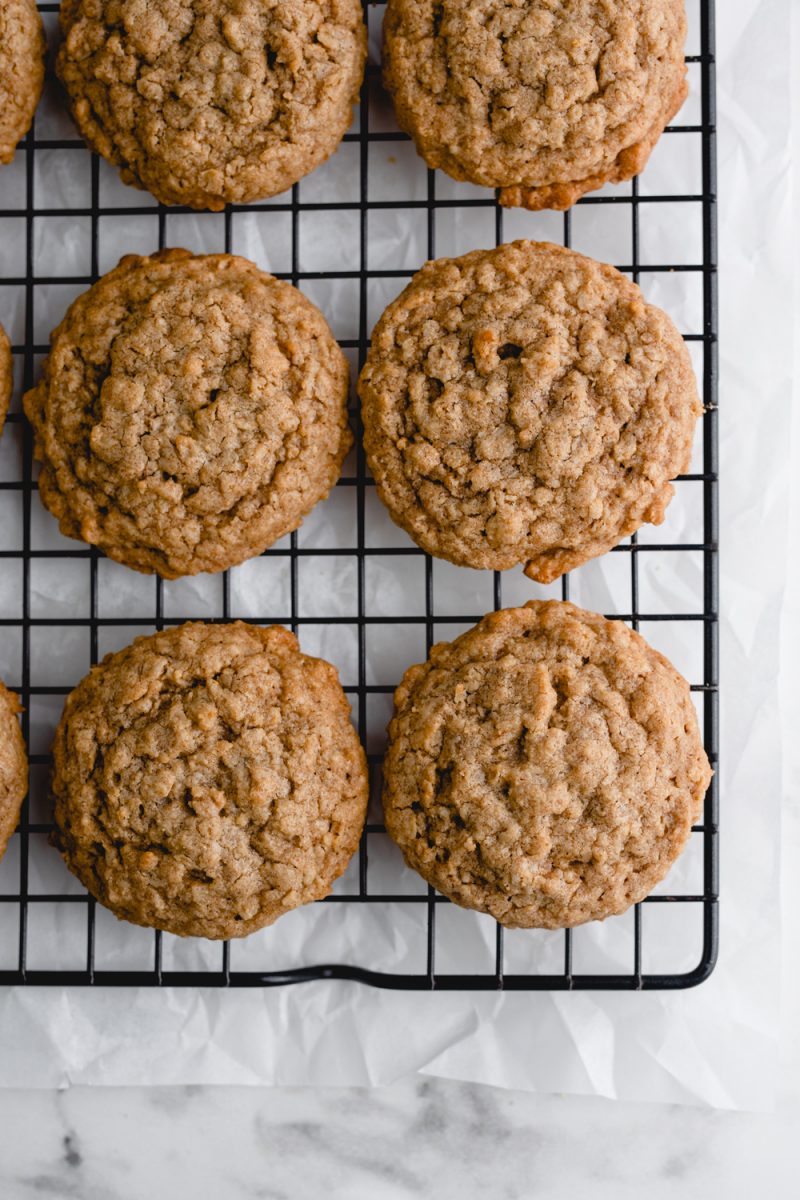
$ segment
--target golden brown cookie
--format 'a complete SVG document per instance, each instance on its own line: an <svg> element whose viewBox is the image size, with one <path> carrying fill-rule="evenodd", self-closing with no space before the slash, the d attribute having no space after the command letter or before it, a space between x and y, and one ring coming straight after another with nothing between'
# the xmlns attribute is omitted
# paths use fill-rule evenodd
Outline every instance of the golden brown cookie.
<svg viewBox="0 0 800 1200"><path fill-rule="evenodd" d="M0 859L5 853L8 843L18 824L21 808L28 789L28 762L24 741L17 716L20 710L19 702L15 693L8 691L0 680Z"/></svg>
<svg viewBox="0 0 800 1200"><path fill-rule="evenodd" d="M616 545L645 522L660 523L674 491L670 481L688 467L695 423L702 410L688 351L668 315L645 303L639 288L615 269L558 246L523 241L426 264L380 318L359 383L368 459L381 498L396 521L429 553L472 568L504 569L526 562L526 575L545 583Z"/></svg>
<svg viewBox="0 0 800 1200"><path fill-rule="evenodd" d="M2 433L10 402L13 386L13 360L10 343L3 327L0 324L0 435Z"/></svg>
<svg viewBox="0 0 800 1200"><path fill-rule="evenodd" d="M166 578L221 570L254 556L295 527L335 483L352 440L347 417L349 366L319 310L295 288L262 272L250 261L231 255L194 256L180 249L144 258L129 256L75 301L54 333L39 383L24 398L25 410L35 429L35 454L43 463L38 492L65 534L99 546L112 558L144 572L157 572Z"/></svg>
<svg viewBox="0 0 800 1200"><path fill-rule="evenodd" d="M42 90L45 71L45 42L41 18L34 0L0 0L0 164L9 163L13 160L17 146L30 127Z"/></svg>
<svg viewBox="0 0 800 1200"><path fill-rule="evenodd" d="M61 21L64 37L56 69L69 94L76 123L89 145L120 169L123 181L149 190L160 202L218 211L228 202L243 203L279 194L331 156L348 127L363 75L367 39L359 0L107 0L61 0Z"/></svg>
<svg viewBox="0 0 800 1200"><path fill-rule="evenodd" d="M665 875L686 844L711 777L687 683L669 662L626 625L553 600L491 614L452 643L435 646L426 665L410 667L397 691L384 770L384 805L387 830L400 847L409 865L454 903L490 914L506 927L564 928L620 913L645 897Z"/></svg>
<svg viewBox="0 0 800 1200"><path fill-rule="evenodd" d="M231 625L188 624L139 639L95 668L68 697L54 743L55 840L71 870L95 898L122 919L181 935L218 939L243 936L270 924L287 911L326 896L357 848L366 813L368 790L366 761L335 669L327 662L301 654L294 636L282 627L261 628L239 622Z"/></svg>
<svg viewBox="0 0 800 1200"><path fill-rule="evenodd" d="M533 209L570 207L582 195L607 183L627 180L642 171L657 140L688 95L683 51L686 34L684 0L572 0L567 4L541 0L388 0L384 29L384 80L394 99L398 122L413 138L420 154L431 167L440 167L455 179L501 189L500 203Z"/></svg>

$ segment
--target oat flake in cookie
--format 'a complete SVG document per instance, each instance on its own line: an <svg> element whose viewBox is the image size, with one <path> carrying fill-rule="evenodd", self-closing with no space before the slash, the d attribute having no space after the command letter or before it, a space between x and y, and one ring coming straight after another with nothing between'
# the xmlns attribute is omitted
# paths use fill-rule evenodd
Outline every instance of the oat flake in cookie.
<svg viewBox="0 0 800 1200"><path fill-rule="evenodd" d="M348 424L349 365L320 312L297 289L262 272L250 261L231 255L194 256L180 249L142 258L130 255L74 302L54 334L39 384L25 395L25 412L35 428L35 456L43 463L38 494L65 534L101 547L108 556L139 570L174 578L203 571L216 572L254 556L293 529L334 484L352 440Z"/></svg>
<svg viewBox="0 0 800 1200"><path fill-rule="evenodd" d="M380 496L394 519L427 552L471 568L505 569L524 562L530 578L546 583L614 546L645 522L660 523L674 491L670 481L689 467L694 426L702 409L688 352L669 316L646 303L639 288L613 268L549 243L519 242L427 264L383 314L373 333L371 348L359 382L368 459Z"/></svg>
<svg viewBox="0 0 800 1200"><path fill-rule="evenodd" d="M368 787L365 755L350 721L350 707L332 665L300 653L295 637L281 627L261 628L239 622L227 625L189 624L140 639L94 668L68 698L54 743L55 840L68 866L94 897L122 919L181 935L219 939L243 936L272 923L285 912L326 896L357 848L366 813Z"/></svg>
<svg viewBox="0 0 800 1200"><path fill-rule="evenodd" d="M686 33L684 0L388 0L384 29L384 79L394 99L398 122L412 137L428 165L441 168L456 179L501 189L501 204L566 209L582 195L609 182L628 180L642 170L660 134L681 106L687 94L684 48Z"/></svg>
<svg viewBox="0 0 800 1200"><path fill-rule="evenodd" d="M21 808L28 789L28 760L18 718L20 707L16 694L6 689L0 680L0 859L5 852L9 841L18 823Z"/></svg>
<svg viewBox="0 0 800 1200"><path fill-rule="evenodd" d="M57 71L69 94L76 123L89 145L120 169L123 181L149 190L160 202L220 211L227 202L243 203L279 194L331 156L348 127L363 75L367 41L361 0L61 0L61 22L64 38L57 62Z"/></svg>
<svg viewBox="0 0 800 1200"><path fill-rule="evenodd" d="M41 18L34 0L0 0L0 164L10 163L14 158L17 146L30 128L43 87L45 71L45 43Z"/></svg>
<svg viewBox="0 0 800 1200"><path fill-rule="evenodd" d="M665 875L686 844L711 777L687 683L669 662L627 626L554 600L491 614L451 644L435 645L426 664L410 668L396 693L384 771L385 825L410 865L455 903L490 914L507 927L563 928L620 913L645 897Z"/></svg>

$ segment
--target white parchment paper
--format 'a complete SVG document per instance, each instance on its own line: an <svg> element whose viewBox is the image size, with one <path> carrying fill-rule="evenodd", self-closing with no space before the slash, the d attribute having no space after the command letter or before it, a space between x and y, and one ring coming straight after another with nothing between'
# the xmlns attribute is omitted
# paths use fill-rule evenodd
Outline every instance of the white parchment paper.
<svg viewBox="0 0 800 1200"><path fill-rule="evenodd" d="M779 630L785 611L791 396L792 289L789 166L789 0L718 0L721 315L722 639L723 680L721 957L712 979L698 990L666 994L398 994L335 982L254 991L6 989L0 993L0 1085L197 1083L383 1084L415 1071L518 1088L752 1108L772 1103L778 1041L779 847L783 779L778 700ZM425 906L404 903L376 908L343 904L304 910L232 948L233 967L263 966L264 954L289 965L323 961L360 962L388 970L418 970ZM370 266L414 268L426 257L425 225L402 217L402 199L424 198L424 172L409 147L388 142L384 161L370 162L370 187L399 201L370 227ZM642 556L643 611L689 611L699 604L699 558L684 554ZM303 561L302 613L354 614L353 559L345 555ZM371 559L366 602L372 615L425 610L414 559ZM652 219L643 223L643 261L699 261L698 224L678 206L651 207ZM453 923L436 952L440 970L488 970L492 922L448 907L438 924ZM288 573L257 559L233 573L232 612L244 616L288 612ZM490 577L436 563L437 636L454 634L446 615L490 608ZM627 558L609 555L575 575L572 598L602 612L625 611ZM630 919L624 917L575 934L581 970L629 969ZM134 618L153 611L153 581L103 562L100 615ZM53 683L73 684L87 668L83 632L56 631L34 647L33 668ZM575 210L574 246L613 261L628 261L627 228L616 227L613 206ZM35 615L81 612L88 604L85 573L65 561L57 590L35 564L30 591ZM358 225L344 212L332 231L310 223L301 242L307 270L330 270L357 249ZM369 683L394 683L404 666L425 656L421 629L410 627L368 648ZM98 946L104 966L147 967L151 936L98 913ZM664 922L644 942L663 957L645 969L686 970L699 955L664 905L650 908L645 919ZM353 489L341 489L302 527L301 545L348 545ZM72 966L67 906L32 905L42 965ZM235 249L276 270L285 270L286 229L250 217L237 226ZM334 660L348 684L358 663L354 626L304 627L303 648ZM684 281L643 274L647 297L666 306L684 331L700 328L699 296ZM220 607L219 579L199 579L165 586L165 615L214 616ZM437 254L494 244L493 220L456 209L437 233ZM65 245L65 276L83 271L84 227L68 213L42 229L38 253L52 260ZM357 337L357 295L324 282L305 289L327 312L339 337ZM169 242L197 249L222 249L221 217L170 216ZM369 872L389 893L414 895L422 886L388 845L374 849ZM653 540L701 540L696 501L680 487L665 527L643 534ZM698 647L692 627L653 627L642 631L696 679ZM561 946L526 935L508 938L507 970L548 969ZM688 181L664 148L645 173L641 191L700 190L700 180ZM165 938L165 967L217 967L220 947ZM66 206L85 203L79 178L39 152L37 167ZM353 177L346 146L308 185L347 200ZM505 218L505 236L559 237L560 217L510 213ZM32 856L33 889L70 888L57 857L43 845ZM125 249L152 249L151 217L127 223L124 246L101 243L102 271ZM79 287L53 285L36 308L42 341ZM405 539L370 499L367 543L386 546ZM44 751L59 709L58 701L31 711L33 750ZM669 878L669 889L692 892L702 877L699 857L690 851ZM380 749L389 701L376 696L368 727L369 748ZM404 281L377 279L369 297L372 320ZM36 502L34 544L64 546ZM538 594L516 572L504 578L504 603ZM131 194L103 169L104 204L124 204ZM124 644L141 628L104 628L102 652ZM0 463L13 473L19 446L10 430L0 445ZM0 652L0 674L16 679L14 646L6 639ZM0 583L0 604L12 605L20 584L8 570ZM0 492L1 529L14 526L13 495ZM19 328L18 302L7 297L1 319ZM45 117L54 131L64 119L54 107ZM34 804L44 804L44 781L34 782ZM0 253L0 271L15 273ZM15 869L8 855L0 871Z"/></svg>

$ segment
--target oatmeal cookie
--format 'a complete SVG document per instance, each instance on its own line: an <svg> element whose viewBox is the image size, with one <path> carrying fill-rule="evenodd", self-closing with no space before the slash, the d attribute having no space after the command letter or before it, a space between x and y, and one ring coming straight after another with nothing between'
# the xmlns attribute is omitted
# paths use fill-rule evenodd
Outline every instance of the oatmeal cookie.
<svg viewBox="0 0 800 1200"><path fill-rule="evenodd" d="M29 129L43 88L45 69L45 43L42 22L34 0L0 0L0 164L10 163L14 157L17 146Z"/></svg>
<svg viewBox="0 0 800 1200"><path fill-rule="evenodd" d="M12 393L13 383L13 359L9 340L1 324L0 326L0 435L2 433Z"/></svg>
<svg viewBox="0 0 800 1200"><path fill-rule="evenodd" d="M25 746L17 716L20 707L16 694L7 690L0 680L0 859L2 857L19 821L20 811L28 789L28 764Z"/></svg>
<svg viewBox="0 0 800 1200"><path fill-rule="evenodd" d="M384 771L384 804L387 829L412 867L440 892L462 906L488 913L505 926L557 929L618 914L645 897L664 876L685 845L711 778L687 684L670 663L627 626L558 601L534 603L492 614L450 644L435 645L426 664L410 668L396 693Z"/></svg>
<svg viewBox="0 0 800 1200"><path fill-rule="evenodd" d="M660 134L684 102L687 92L684 47L687 27L683 0L396 0L389 0L384 25L384 79L393 96L399 125L412 136L428 166L441 168L455 179L500 189L501 204L565 210L586 192L633 177L643 169Z"/></svg>
<svg viewBox="0 0 800 1200"><path fill-rule="evenodd" d="M58 73L67 90L78 129L91 147L120 169L123 182L147 189L161 202L219 211L229 202L244 203L281 193L332 155L349 125L363 75L367 39L360 0L121 0L61 0L61 22L64 38L57 60Z"/></svg>
<svg viewBox="0 0 800 1200"><path fill-rule="evenodd" d="M357 848L366 812L368 789L365 755L349 719L350 708L332 665L300 653L295 637L282 627L263 628L240 623L225 625L191 623L139 639L92 670L68 698L54 743L55 844L88 891L120 918L180 935L220 939L243 936L270 924L286 912L327 895Z"/></svg>
<svg viewBox="0 0 800 1200"><path fill-rule="evenodd" d="M348 424L349 366L320 312L295 288L264 273L248 260L229 255L194 256L183 250L169 250L147 258L129 256L75 301L54 333L39 383L24 398L25 411L35 430L35 454L43 463L38 492L64 534L101 547L108 556L144 572L157 572L165 578L222 570L257 554L293 529L334 484L352 440Z"/></svg>
<svg viewBox="0 0 800 1200"><path fill-rule="evenodd" d="M525 562L527 575L545 584L614 546L645 522L660 523L674 491L670 481L688 467L695 423L702 410L688 351L668 315L645 302L638 287L613 268L548 243L519 242L427 264L379 319L359 383L368 459L380 495L395 520L429 553L472 568L505 569Z"/></svg>

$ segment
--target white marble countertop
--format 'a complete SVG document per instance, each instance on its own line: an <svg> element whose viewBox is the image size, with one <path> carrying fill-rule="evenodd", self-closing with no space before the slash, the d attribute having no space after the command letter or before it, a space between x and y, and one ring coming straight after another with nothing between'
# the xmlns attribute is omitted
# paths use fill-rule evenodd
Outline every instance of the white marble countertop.
<svg viewBox="0 0 800 1200"><path fill-rule="evenodd" d="M587 1098L531 1095L445 1081L420 1079L385 1089L189 1088L116 1089L78 1088L60 1092L0 1091L0 1194L4 1200L26 1200L35 1197L88 1200L133 1200L192 1197L196 1200L417 1200L463 1200L488 1194L496 1200L558 1200L586 1195L595 1200L621 1200L646 1194L649 1200L745 1200L764 1194L780 1200L795 1194L800 1107L795 1103L778 1114L727 1113L676 1106L619 1103Z"/></svg>

